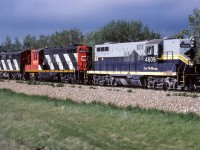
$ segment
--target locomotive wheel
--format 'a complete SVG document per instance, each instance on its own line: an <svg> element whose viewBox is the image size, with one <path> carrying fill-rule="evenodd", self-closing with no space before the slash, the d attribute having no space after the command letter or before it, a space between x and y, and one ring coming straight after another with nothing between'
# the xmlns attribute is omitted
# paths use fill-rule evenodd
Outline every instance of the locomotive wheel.
<svg viewBox="0 0 200 150"><path fill-rule="evenodd" d="M196 86L192 80L190 80L189 87L190 92L191 91L195 91L196 90Z"/></svg>
<svg viewBox="0 0 200 150"><path fill-rule="evenodd" d="M142 86L143 88L147 88L147 80L148 79L144 78L142 79L141 80Z"/></svg>
<svg viewBox="0 0 200 150"><path fill-rule="evenodd" d="M177 89L178 88L178 84L176 79L168 77L166 79L165 77L165 82L166 90Z"/></svg>
<svg viewBox="0 0 200 150"><path fill-rule="evenodd" d="M172 85L170 83L166 83L165 85L164 83L164 88L165 90L169 90L173 89Z"/></svg>
<svg viewBox="0 0 200 150"><path fill-rule="evenodd" d="M113 85L115 87L118 85L116 81L117 80L113 80L112 86Z"/></svg>
<svg viewBox="0 0 200 150"><path fill-rule="evenodd" d="M147 78L147 88L152 89L154 89L156 86L155 78L150 76L150 77Z"/></svg>
<svg viewBox="0 0 200 150"><path fill-rule="evenodd" d="M181 90L188 91L192 91L196 90L196 86L192 80L190 80L184 85L185 86L181 88Z"/></svg>

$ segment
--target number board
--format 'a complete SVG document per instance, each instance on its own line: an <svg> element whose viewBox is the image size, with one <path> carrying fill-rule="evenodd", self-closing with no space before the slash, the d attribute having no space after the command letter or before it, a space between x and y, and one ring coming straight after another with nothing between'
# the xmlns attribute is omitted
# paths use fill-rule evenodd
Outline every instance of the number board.
<svg viewBox="0 0 200 150"><path fill-rule="evenodd" d="M157 62L157 57L155 56L146 56L145 58L145 62L149 63L153 63Z"/></svg>
<svg viewBox="0 0 200 150"><path fill-rule="evenodd" d="M190 44L180 44L180 47L183 48L190 48Z"/></svg>

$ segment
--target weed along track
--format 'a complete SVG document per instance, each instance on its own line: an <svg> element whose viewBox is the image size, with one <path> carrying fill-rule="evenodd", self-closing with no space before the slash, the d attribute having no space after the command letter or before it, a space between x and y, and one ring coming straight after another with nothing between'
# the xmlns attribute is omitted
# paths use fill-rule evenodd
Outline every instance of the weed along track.
<svg viewBox="0 0 200 150"><path fill-rule="evenodd" d="M176 112L183 113L187 113L191 112L200 115L200 94L198 93L183 92L154 90L134 88L111 87L93 86L66 84L45 83L41 83L38 85L29 85L25 82L21 83L16 83L16 81L9 81L5 80L4 82L0 82L0 89L10 89L13 91L20 93L24 93L30 95L43 95L60 99L66 100L67 98L71 99L76 102L80 102L84 101L86 103L94 101L103 103L108 104L113 104L117 106L138 106L144 108L155 108L160 110Z"/></svg>

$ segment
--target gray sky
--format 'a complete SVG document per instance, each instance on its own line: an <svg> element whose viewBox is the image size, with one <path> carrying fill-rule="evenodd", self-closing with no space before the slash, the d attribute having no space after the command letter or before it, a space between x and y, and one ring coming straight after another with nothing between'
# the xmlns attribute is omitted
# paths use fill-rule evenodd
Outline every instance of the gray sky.
<svg viewBox="0 0 200 150"><path fill-rule="evenodd" d="M189 14L192 14L192 10L196 8L200 8L200 0L0 0L0 42L5 40L6 36L10 36L11 38L18 37L22 40L25 35L30 34L36 36L41 34L48 35L56 31L60 31L64 29L78 28L83 32L93 31L101 27L107 23L111 20L116 20L120 19L127 20L140 20L144 25L148 25L151 29L162 34L164 36L169 36L179 32L181 30L188 27L188 21L187 19Z"/></svg>

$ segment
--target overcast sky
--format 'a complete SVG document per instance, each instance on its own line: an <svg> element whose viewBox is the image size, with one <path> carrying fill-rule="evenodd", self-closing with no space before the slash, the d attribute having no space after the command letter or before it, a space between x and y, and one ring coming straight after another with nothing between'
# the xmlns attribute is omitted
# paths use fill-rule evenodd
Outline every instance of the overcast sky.
<svg viewBox="0 0 200 150"><path fill-rule="evenodd" d="M192 14L192 10L196 8L200 8L200 0L0 0L0 42L5 40L6 36L10 36L11 38L18 37L22 40L25 35L30 34L36 36L41 34L48 35L57 31L61 31L64 29L78 28L83 32L93 31L101 27L107 23L111 20L117 20L121 19L126 20L140 20L144 25L148 25L151 29L162 34L164 36L169 36L179 32L181 30L188 27L188 21L187 19L189 14Z"/></svg>

